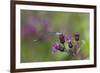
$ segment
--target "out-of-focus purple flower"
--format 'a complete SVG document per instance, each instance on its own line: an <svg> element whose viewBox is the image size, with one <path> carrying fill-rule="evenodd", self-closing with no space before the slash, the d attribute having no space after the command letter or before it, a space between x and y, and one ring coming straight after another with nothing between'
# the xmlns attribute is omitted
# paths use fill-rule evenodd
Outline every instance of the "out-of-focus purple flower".
<svg viewBox="0 0 100 73"><path fill-rule="evenodd" d="M79 33L77 32L74 33L75 39L77 42L79 39Z"/></svg>
<svg viewBox="0 0 100 73"><path fill-rule="evenodd" d="M58 49L59 51L60 46L59 43L55 42L52 49L52 54L54 54Z"/></svg>
<svg viewBox="0 0 100 73"><path fill-rule="evenodd" d="M65 41L65 38L62 32L59 36L60 41L63 45Z"/></svg>
<svg viewBox="0 0 100 73"><path fill-rule="evenodd" d="M41 16L43 17L38 17L38 19L41 23L42 25L43 23L43 29L46 31L44 32L48 32L48 30L49 26L48 28L49 23L49 19L46 17Z"/></svg>
<svg viewBox="0 0 100 73"><path fill-rule="evenodd" d="M38 33L36 32L36 28L31 26L25 25L21 28L22 37L25 36L27 36L33 33L34 34Z"/></svg>
<svg viewBox="0 0 100 73"><path fill-rule="evenodd" d="M68 43L69 48L72 48L73 47L72 40L70 35L68 35L67 34L66 39Z"/></svg>
<svg viewBox="0 0 100 73"><path fill-rule="evenodd" d="M44 39L45 38L46 40L46 35L44 35L47 31L48 33L48 28L49 22L47 17L43 17L36 15L38 16L29 16L26 18L26 22L25 20L21 26L21 33L22 37L25 37L29 38L34 36L35 37L40 39Z"/></svg>

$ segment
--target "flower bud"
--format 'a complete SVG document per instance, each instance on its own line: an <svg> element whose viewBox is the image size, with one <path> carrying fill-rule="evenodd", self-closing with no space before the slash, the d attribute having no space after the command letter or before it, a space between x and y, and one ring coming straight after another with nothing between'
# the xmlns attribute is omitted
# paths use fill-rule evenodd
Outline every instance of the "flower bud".
<svg viewBox="0 0 100 73"><path fill-rule="evenodd" d="M60 34L59 37L61 43L64 44L65 40L65 38L63 34Z"/></svg>
<svg viewBox="0 0 100 73"><path fill-rule="evenodd" d="M68 44L69 48L72 48L73 46L72 42L69 42Z"/></svg>
<svg viewBox="0 0 100 73"><path fill-rule="evenodd" d="M66 39L68 43L69 48L72 48L73 47L72 40L70 35L68 35L67 34Z"/></svg>
<svg viewBox="0 0 100 73"><path fill-rule="evenodd" d="M74 33L75 39L75 41L79 41L79 33L77 32Z"/></svg>

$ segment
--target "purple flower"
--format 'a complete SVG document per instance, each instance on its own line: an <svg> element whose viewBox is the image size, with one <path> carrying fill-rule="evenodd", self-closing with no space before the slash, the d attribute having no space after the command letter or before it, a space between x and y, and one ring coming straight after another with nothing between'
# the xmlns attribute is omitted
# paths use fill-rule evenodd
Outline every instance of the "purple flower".
<svg viewBox="0 0 100 73"><path fill-rule="evenodd" d="M37 31L36 33L36 28L28 25L24 25L21 29L22 37L24 36L24 37L29 35L33 33L34 34L36 35Z"/></svg>
<svg viewBox="0 0 100 73"><path fill-rule="evenodd" d="M68 35L67 34L66 39L68 43L69 48L72 48L73 47L72 40L70 35Z"/></svg>
<svg viewBox="0 0 100 73"><path fill-rule="evenodd" d="M71 36L70 35L66 35L66 39L68 43L71 42Z"/></svg>
<svg viewBox="0 0 100 73"><path fill-rule="evenodd" d="M62 32L59 36L60 41L63 45L65 41L65 38Z"/></svg>
<svg viewBox="0 0 100 73"><path fill-rule="evenodd" d="M58 49L59 51L60 46L59 43L55 42L52 49L52 54L54 54Z"/></svg>
<svg viewBox="0 0 100 73"><path fill-rule="evenodd" d="M21 33L22 37L28 38L32 38L35 37L41 39L46 39L47 37L48 36L44 35L47 31L48 33L48 28L49 22L47 17L46 16L44 17L38 15L36 16L28 16L21 26Z"/></svg>
<svg viewBox="0 0 100 73"><path fill-rule="evenodd" d="M59 48L59 43L55 42L53 46L54 48L58 50Z"/></svg>
<svg viewBox="0 0 100 73"><path fill-rule="evenodd" d="M74 33L75 39L77 42L79 39L79 33L77 32Z"/></svg>

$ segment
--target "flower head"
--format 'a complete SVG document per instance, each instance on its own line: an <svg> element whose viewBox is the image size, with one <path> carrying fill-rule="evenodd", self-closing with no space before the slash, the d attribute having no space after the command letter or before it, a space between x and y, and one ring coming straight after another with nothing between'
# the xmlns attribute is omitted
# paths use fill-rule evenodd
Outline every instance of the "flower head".
<svg viewBox="0 0 100 73"><path fill-rule="evenodd" d="M60 41L63 45L65 41L65 38L63 34L61 33L59 36Z"/></svg>
<svg viewBox="0 0 100 73"><path fill-rule="evenodd" d="M59 43L55 42L52 49L52 53L54 53L58 50L60 46L59 47Z"/></svg>
<svg viewBox="0 0 100 73"><path fill-rule="evenodd" d="M77 42L79 39L79 33L77 32L74 33L75 39Z"/></svg>
<svg viewBox="0 0 100 73"><path fill-rule="evenodd" d="M59 49L59 43L55 42L53 46L55 49Z"/></svg>
<svg viewBox="0 0 100 73"><path fill-rule="evenodd" d="M70 35L66 35L66 39L68 43L71 42L71 36Z"/></svg>
<svg viewBox="0 0 100 73"><path fill-rule="evenodd" d="M72 48L73 47L72 40L70 35L68 35L67 34L66 39L68 43L69 48Z"/></svg>

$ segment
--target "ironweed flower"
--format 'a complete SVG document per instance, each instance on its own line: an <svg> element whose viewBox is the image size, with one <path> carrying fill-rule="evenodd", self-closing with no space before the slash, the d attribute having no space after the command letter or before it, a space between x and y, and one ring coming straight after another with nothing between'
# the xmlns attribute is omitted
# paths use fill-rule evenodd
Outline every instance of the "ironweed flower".
<svg viewBox="0 0 100 73"><path fill-rule="evenodd" d="M79 40L79 34L80 33L76 32L74 34L75 39L73 40L72 41L71 35L67 35L65 36L61 33L55 33L60 36L59 37L61 45L60 44L56 42L57 43L54 43L52 50L53 54L54 53L58 50L62 52L66 52L70 55L73 56L77 56L79 53L80 52L80 48L84 45L84 41L83 40ZM69 49L67 51L65 44L64 46L65 41L66 39ZM74 40L75 40L75 41L74 42Z"/></svg>
<svg viewBox="0 0 100 73"><path fill-rule="evenodd" d="M59 38L61 43L64 44L65 42L65 38L62 32L60 35L59 33Z"/></svg>
<svg viewBox="0 0 100 73"><path fill-rule="evenodd" d="M30 38L30 39L34 37L37 38L46 40L47 36L48 35L44 35L47 31L48 33L48 28L49 22L48 17L44 16L46 17L42 17L38 15L37 16L31 15L33 16L29 16L26 18L26 22L25 20L21 26L21 31L22 37L29 38Z"/></svg>
<svg viewBox="0 0 100 73"><path fill-rule="evenodd" d="M75 39L75 41L79 41L79 33L77 32L74 33Z"/></svg>
<svg viewBox="0 0 100 73"><path fill-rule="evenodd" d="M55 42L52 49L52 54L54 54L60 47L59 43Z"/></svg>
<svg viewBox="0 0 100 73"><path fill-rule="evenodd" d="M70 35L66 35L66 39L68 43L71 42L71 36Z"/></svg>
<svg viewBox="0 0 100 73"><path fill-rule="evenodd" d="M68 43L69 48L72 48L73 47L72 40L70 35L68 35L67 34L66 39Z"/></svg>
<svg viewBox="0 0 100 73"><path fill-rule="evenodd" d="M60 45L59 43L55 42L52 49L52 54L53 54L58 50L62 52L64 51L65 47Z"/></svg>
<svg viewBox="0 0 100 73"><path fill-rule="evenodd" d="M23 36L27 36L33 33L36 34L37 34L36 30L37 32L36 28L25 24L21 29L22 35Z"/></svg>

